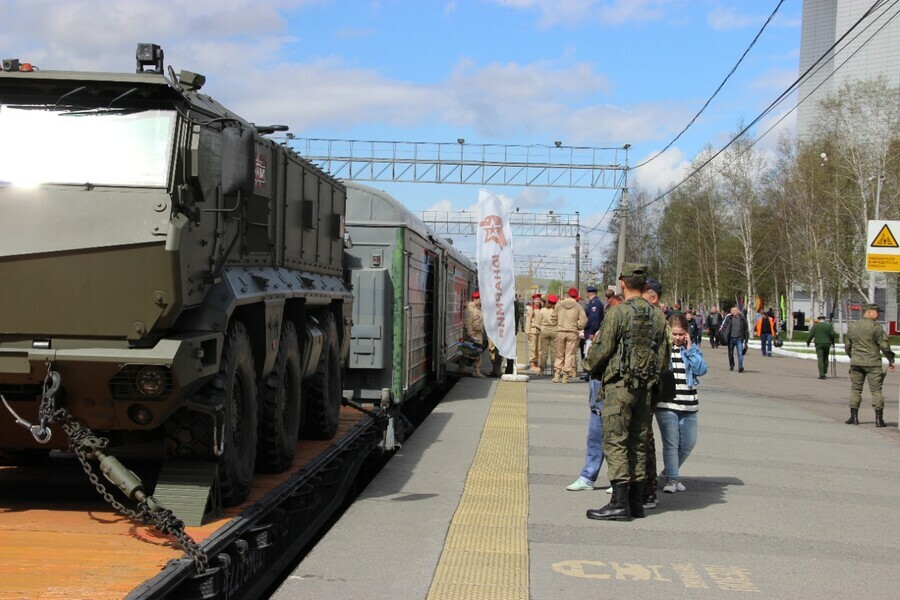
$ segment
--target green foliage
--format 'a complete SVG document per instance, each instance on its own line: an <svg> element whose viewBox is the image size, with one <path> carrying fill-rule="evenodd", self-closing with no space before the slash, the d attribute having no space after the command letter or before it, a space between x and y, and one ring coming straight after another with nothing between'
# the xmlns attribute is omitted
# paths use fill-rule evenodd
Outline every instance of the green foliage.
<svg viewBox="0 0 900 600"><path fill-rule="evenodd" d="M729 307L737 295L744 296L751 307L759 294L767 307L778 307L781 294L789 298L793 289L811 293L814 313L822 312L837 297L869 298L869 278L865 268L866 221L875 218L876 194L879 198L879 219L900 219L900 88L889 87L883 79L846 84L824 103L816 134L799 142L783 137L774 153L762 150L752 137L743 137L661 201L654 202L656 195L635 186L630 193L625 260L647 262L663 284L663 303ZM695 157L686 172L693 172L714 154L709 147ZM613 234L604 258L615 261L617 243ZM618 231L619 221L614 219L609 232Z"/></svg>

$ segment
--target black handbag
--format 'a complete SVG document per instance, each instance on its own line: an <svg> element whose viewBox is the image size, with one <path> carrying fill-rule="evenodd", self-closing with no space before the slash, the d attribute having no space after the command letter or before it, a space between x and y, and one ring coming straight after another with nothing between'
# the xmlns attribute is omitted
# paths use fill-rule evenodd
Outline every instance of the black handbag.
<svg viewBox="0 0 900 600"><path fill-rule="evenodd" d="M661 402L668 402L674 400L676 393L675 375L671 370L665 369L660 373L660 377L656 387L656 392L653 398L653 405L657 404Z"/></svg>
<svg viewBox="0 0 900 600"><path fill-rule="evenodd" d="M773 339L773 346L777 348L779 348L783 346L783 341L781 338L780 334L776 334Z"/></svg>

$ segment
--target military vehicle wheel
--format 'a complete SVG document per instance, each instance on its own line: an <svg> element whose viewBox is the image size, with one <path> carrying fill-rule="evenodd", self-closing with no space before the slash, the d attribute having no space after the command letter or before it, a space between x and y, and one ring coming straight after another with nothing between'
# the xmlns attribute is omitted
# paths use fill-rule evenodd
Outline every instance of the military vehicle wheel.
<svg viewBox="0 0 900 600"><path fill-rule="evenodd" d="M283 471L289 467L295 455L300 423L301 381L300 355L296 330L292 323L286 322L282 330L281 339L273 369L265 379L259 393L259 432L257 458L257 470L264 472L277 473Z"/></svg>
<svg viewBox="0 0 900 600"><path fill-rule="evenodd" d="M305 387L303 407L305 417L301 429L301 436L310 439L330 439L337 433L343 387L340 359L340 353L336 321L333 315L329 314L325 323L325 339L321 357L315 373Z"/></svg>
<svg viewBox="0 0 900 600"><path fill-rule="evenodd" d="M222 502L226 506L236 505L247 498L253 476L256 459L258 428L257 394L256 377L248 333L244 325L236 321L231 327L223 351L220 371L211 382L214 404L222 404L224 412L224 452L219 458L219 480Z"/></svg>

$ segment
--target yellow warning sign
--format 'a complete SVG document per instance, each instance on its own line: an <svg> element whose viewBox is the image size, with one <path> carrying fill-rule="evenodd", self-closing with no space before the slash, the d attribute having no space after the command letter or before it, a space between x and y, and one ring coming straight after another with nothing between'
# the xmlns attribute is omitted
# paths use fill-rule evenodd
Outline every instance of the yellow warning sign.
<svg viewBox="0 0 900 600"><path fill-rule="evenodd" d="M871 247L878 248L900 248L900 246L887 224L884 224L871 244Z"/></svg>
<svg viewBox="0 0 900 600"><path fill-rule="evenodd" d="M867 254L867 258L866 267L868 271L897 272L900 272L900 255Z"/></svg>
<svg viewBox="0 0 900 600"><path fill-rule="evenodd" d="M897 238L893 232L900 234L900 220L869 220L867 224L866 249L866 267L869 272L900 272L900 245Z"/></svg>

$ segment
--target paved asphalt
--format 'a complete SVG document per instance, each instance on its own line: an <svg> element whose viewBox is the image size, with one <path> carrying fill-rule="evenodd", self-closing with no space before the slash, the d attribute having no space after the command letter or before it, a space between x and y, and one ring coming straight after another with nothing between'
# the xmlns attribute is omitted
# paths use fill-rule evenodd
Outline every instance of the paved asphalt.
<svg viewBox="0 0 900 600"><path fill-rule="evenodd" d="M581 471L587 415L587 385L579 381L562 386L542 376L527 382L529 449L529 520L530 598L537 600L583 597L616 599L679 598L733 598L751 594L765 599L900 598L897 567L900 556L900 433L896 427L900 372L889 375L885 383L887 428L875 428L868 389L864 391L860 426L847 426L849 382L846 363L837 363L837 376L819 381L815 363L785 353L766 358L753 346L746 355L745 373L728 371L727 350L701 347L711 369L700 385L699 441L681 472L687 491L660 495L660 503L645 519L624 523L587 521L584 510L602 506L610 497L601 490L570 493L564 489ZM497 380L465 378L455 388L281 588L274 598L425 598L448 526L453 516ZM598 485L605 483L605 464Z"/></svg>

